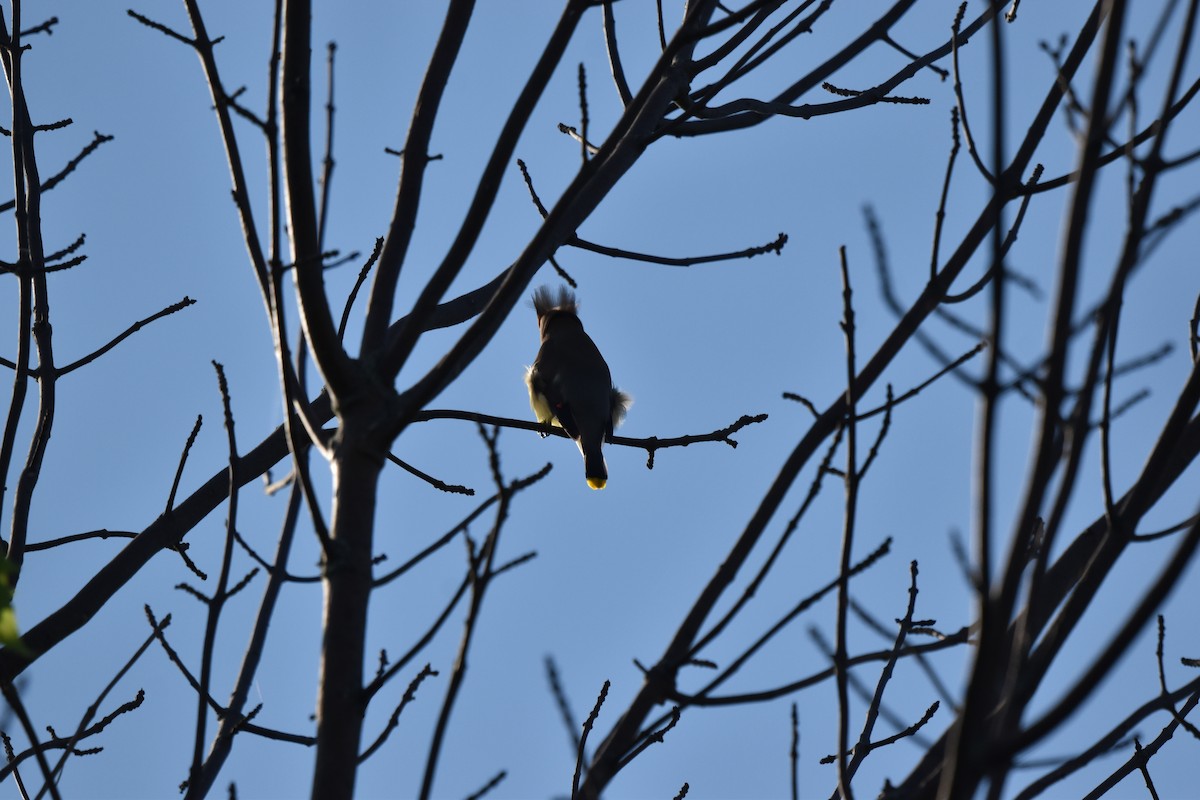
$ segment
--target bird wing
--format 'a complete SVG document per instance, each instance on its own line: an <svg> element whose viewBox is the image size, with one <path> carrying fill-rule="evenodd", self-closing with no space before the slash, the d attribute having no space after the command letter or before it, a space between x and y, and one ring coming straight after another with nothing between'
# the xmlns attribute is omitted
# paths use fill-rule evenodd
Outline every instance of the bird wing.
<svg viewBox="0 0 1200 800"><path fill-rule="evenodd" d="M556 381L546 380L545 375L548 371L551 375L555 371L541 369L551 354L546 352L547 348L543 348L535 365L528 370L527 381L530 392L531 406L539 422L559 425L573 439L579 440L580 433L573 414L571 405L559 388Z"/></svg>

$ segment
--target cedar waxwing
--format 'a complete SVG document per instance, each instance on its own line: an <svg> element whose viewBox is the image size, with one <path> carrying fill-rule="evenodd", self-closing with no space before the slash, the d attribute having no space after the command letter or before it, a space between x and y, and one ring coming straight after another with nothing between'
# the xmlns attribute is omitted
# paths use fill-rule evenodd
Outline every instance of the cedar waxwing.
<svg viewBox="0 0 1200 800"><path fill-rule="evenodd" d="M539 324L541 344L534 364L525 372L531 406L539 422L559 426L575 441L584 457L587 484L593 489L603 489L607 481L607 470L601 449L604 440L623 419L631 403L631 397L613 387L610 371L598 348L584 330L577 314L577 304L574 294L566 288L560 288L556 298L548 287L540 287L534 292L533 301Z"/></svg>

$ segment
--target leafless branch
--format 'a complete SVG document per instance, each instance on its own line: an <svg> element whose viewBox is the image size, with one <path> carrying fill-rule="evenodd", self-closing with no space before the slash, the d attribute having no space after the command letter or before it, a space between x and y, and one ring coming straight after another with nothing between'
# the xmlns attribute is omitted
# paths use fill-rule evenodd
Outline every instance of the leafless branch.
<svg viewBox="0 0 1200 800"><path fill-rule="evenodd" d="M175 313L196 303L197 302L189 297L185 297L181 300L145 318L134 323L124 331L106 344L89 354L65 366L58 368L57 375L61 377L83 366L92 362L109 351L122 341L152 322L156 320Z"/></svg>
<svg viewBox="0 0 1200 800"><path fill-rule="evenodd" d="M466 800L480 800L503 781L507 776L507 770L501 770L477 791L467 796Z"/></svg>
<svg viewBox="0 0 1200 800"><path fill-rule="evenodd" d="M571 799L575 800L579 795L580 778L585 757L587 740L598 716L601 708L606 699L611 684L610 680L605 680L601 688L593 708L583 723L581 734L578 738L576 763L571 790Z"/></svg>
<svg viewBox="0 0 1200 800"><path fill-rule="evenodd" d="M580 735L576 733L577 725L576 717L570 708L566 694L562 686L555 661L552 656L545 656L544 663L548 682L561 718L566 728L572 751L579 753L580 743Z"/></svg>
<svg viewBox="0 0 1200 800"><path fill-rule="evenodd" d="M408 704L415 698L417 689L426 678L440 674L433 670L430 664L426 664L422 670L416 675L404 693L399 703L393 712L384 728L374 742L363 752L359 758L360 763L371 757L386 741L391 732L398 726L400 715Z"/></svg>
<svg viewBox="0 0 1200 800"><path fill-rule="evenodd" d="M338 336L339 340L343 339L350 313L358 293L379 257L385 239L378 237L375 242L371 255L361 269L344 306L338 329Z"/></svg>
<svg viewBox="0 0 1200 800"><path fill-rule="evenodd" d="M386 454L388 460L400 467L410 474L423 480L432 486L444 492L471 496L475 495L475 490L461 485L448 484L420 470L391 453Z"/></svg>

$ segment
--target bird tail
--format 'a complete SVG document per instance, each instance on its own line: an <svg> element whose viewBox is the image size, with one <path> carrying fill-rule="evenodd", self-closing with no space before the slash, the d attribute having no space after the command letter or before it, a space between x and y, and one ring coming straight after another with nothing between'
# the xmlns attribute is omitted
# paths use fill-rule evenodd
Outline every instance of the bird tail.
<svg viewBox="0 0 1200 800"><path fill-rule="evenodd" d="M605 460L602 453L600 440L586 444L581 437L578 443L584 458L586 480L589 487L595 490L604 489L606 485L608 475Z"/></svg>
<svg viewBox="0 0 1200 800"><path fill-rule="evenodd" d="M633 397L629 394L619 390L614 387L611 391L611 405L612 409L611 418L611 424L608 432L610 436L613 429L621 425L625 418L629 409L633 403Z"/></svg>

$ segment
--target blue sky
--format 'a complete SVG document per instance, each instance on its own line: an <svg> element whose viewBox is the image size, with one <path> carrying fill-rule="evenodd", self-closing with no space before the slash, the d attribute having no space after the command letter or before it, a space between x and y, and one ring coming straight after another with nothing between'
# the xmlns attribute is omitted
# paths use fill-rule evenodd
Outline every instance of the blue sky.
<svg viewBox="0 0 1200 800"><path fill-rule="evenodd" d="M653 663L812 418L782 392L800 392L824 409L840 394L845 374L837 248L846 245L855 292L861 364L893 327L882 301L861 209L870 203L886 237L898 295L911 300L923 286L950 131L951 85L925 70L901 91L930 98L930 105L880 105L808 121L781 118L726 136L656 142L579 232L598 243L676 257L736 250L790 235L783 255L685 268L631 263L566 249L558 259L578 281L583 321L634 404L622 433L635 438L705 433L757 412L770 418L737 434L738 448L708 443L660 451L650 472L643 451L608 446L609 489L589 491L577 450L567 441L509 429L499 437L505 475L527 475L552 462L550 477L517 498L500 547L504 559L535 549L538 558L498 579L488 596L436 783L438 797L465 797L505 768L496 798L565 796L575 761L545 682L543 657L556 658L576 716L583 718L605 679L613 682L596 731L602 736L642 682L632 659ZM50 175L98 132L115 136L45 199L43 217L49 251L88 233L86 264L50 278L56 347L63 362L93 349L132 322L188 295L198 304L145 330L60 385L59 417L34 511L34 541L98 528L140 531L161 512L182 445L198 413L206 419L180 490L191 491L226 463L213 358L226 365L241 448L254 446L281 421L275 364L262 305L245 256L209 96L196 55L106 4L43 3L24 13L61 17L52 37L38 36L23 63L35 122L72 117L73 127L39 136L38 163ZM860 557L893 536L892 553L854 586L854 596L884 622L903 615L911 559L921 564L918 613L949 633L972 621L970 594L947 543L971 530L975 395L958 380L943 379L897 410L887 441L865 484L855 551ZM314 42L337 41L335 169L327 246L365 255L326 277L336 310L391 212L401 148L412 103L439 24L440 4L345 2L316 10ZM558 15L557 4L480 2L436 127L425 198L396 308L408 308L454 235L503 119ZM694 797L779 797L787 794L790 702L800 707L803 795L828 795L836 784L835 768L817 763L837 741L831 683L782 700L740 708L694 709L613 784L612 797L672 797L686 780ZM25 694L36 723L66 730L148 633L141 606L173 615L170 640L194 666L203 633L202 606L174 585L195 580L173 554L160 555L92 623L30 669ZM1152 390L1117 426L1114 466L1119 490L1135 476L1188 369L1186 326L1196 295L1196 225L1171 236L1138 278L1126 301L1119 355L1131 359L1171 342L1173 353L1119 384L1117 398ZM189 765L195 698L157 647L116 688L111 706L146 688L146 705L112 724L99 755L71 761L62 785L67 797L164 797L172 794ZM576 64L587 66L592 131L603 132L619 116L596 11L589 12L517 149L548 204L575 174L580 149L555 126L578 121ZM706 657L725 664L785 610L835 575L841 531L842 488L832 477L760 594ZM261 724L310 734L319 646L320 589L308 584L287 587L251 701L264 703ZM520 304L469 370L431 406L529 419L523 372L538 349L534 312ZM461 628L457 616L423 655L442 675L425 683L388 744L359 773L361 798L414 795ZM1010 262L1042 287L1042 297L1013 292L1006 347L1031 362L1044 344L1066 192L1036 196ZM395 468L382 478L377 545L394 566L454 525L480 500L440 493ZM462 548L456 545L373 599L369 651L400 654L436 615L463 573ZM1037 42L1074 30L1089 4L1028 2L1005 32L1010 78L1010 148L1054 75ZM227 87L248 86L241 102L258 111L265 103L271 4L207 4L204 9ZM471 423L439 420L407 428L392 451L427 473L489 493L487 454ZM16 603L27 627L63 603L122 543L110 538L29 557ZM450 296L484 283L513 260L540 223L514 163L484 233ZM236 780L241 798L306 795L312 751L241 736L218 786ZM1131 687L1080 709L1071 726L1031 755L1062 756L1157 692L1152 637L1144 637L1107 685ZM1071 682L1173 544L1142 545L1098 601L1047 689ZM770 688L828 665L807 633L811 625L832 639L834 604L825 600L728 683L729 692ZM886 5L842 3L744 89L761 95L787 85L861 31ZM1022 489L1035 409L1013 395L1002 405L996 529L1007 532ZM1097 297L1121 236L1123 166L1106 171L1089 236L1082 298ZM261 577L230 604L217 655L216 696L226 696L261 592ZM657 54L651 3L617 5L626 70L635 86ZM1169 675L1184 682L1178 655L1197 656L1194 575L1167 607ZM270 552L285 502L252 484L242 491L239 527L262 550ZM989 191L962 153L945 223L947 248L974 219ZM956 4L918 3L894 34L919 53L944 42ZM916 668L901 666L887 700L898 717L914 722L939 694ZM972 122L988 132L986 36L962 50ZM860 793L902 778L921 750L904 741L867 758ZM903 392L938 369L915 344L897 359L863 404L879 404L887 381ZM1173 741L1151 766L1164 796L1190 785L1192 742ZM840 86L865 87L894 74L904 59L878 46L835 77ZM189 534L193 558L215 572L224 530L224 508ZM1103 511L1094 452L1065 530L1073 532ZM1050 177L1072 169L1075 142L1058 124L1037 153ZM1168 526L1195 512L1194 467L1148 524ZM397 386L416 381L456 338L456 330L426 336ZM238 130L264 216L263 143L245 123ZM371 741L419 665L383 691L364 728ZM802 500L817 464L805 469L764 539L771 543ZM1167 179L1160 214L1195 191L1194 168ZM934 661L948 686L962 686L967 654L950 651ZM134 9L186 31L182 4L147 4ZM954 355L977 343L933 321L927 329ZM316 542L302 535L292 571L315 574ZM1079 796L1124 757L1122 752L1057 796ZM1175 129L1176 153L1196 147L1194 110ZM883 649L889 642L855 629L851 650ZM986 293L957 309L976 321L985 319ZM0 249L14 253L12 225L0 227ZM1131 31L1142 36L1154 15L1137 16ZM929 728L938 733L951 718L944 707ZM323 46L314 83L324 92ZM0 298L15 305L14 286L2 284ZM558 284L547 266L537 283Z"/></svg>

